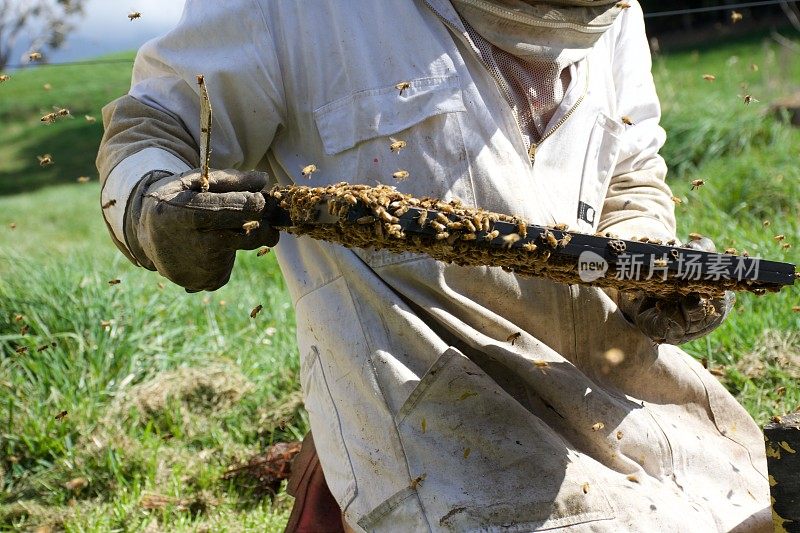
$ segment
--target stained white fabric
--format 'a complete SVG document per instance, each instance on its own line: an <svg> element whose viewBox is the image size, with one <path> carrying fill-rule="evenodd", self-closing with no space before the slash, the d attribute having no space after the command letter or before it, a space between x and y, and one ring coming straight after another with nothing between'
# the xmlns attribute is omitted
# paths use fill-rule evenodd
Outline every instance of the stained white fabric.
<svg viewBox="0 0 800 533"><path fill-rule="evenodd" d="M455 267L416 255L352 249L284 234L275 251L295 306L302 387L323 470L349 524L357 531L692 531L771 530L763 439L753 420L703 367L676 346L656 346L626 321L603 290L520 278L499 269ZM574 67L568 88L550 123L572 116L539 146L532 166L512 110L484 65L452 5L446 0L412 0L408 2L236 0L222 4L188 0L184 17L175 31L145 46L138 55L129 99L115 103L117 114L135 113L136 102L160 109L199 138L196 74L205 74L215 112L212 166L267 169L280 184L393 183L392 173L401 168L411 174L397 189L417 196L458 197L466 204L518 215L537 223L563 222L590 232L600 229L662 238L676 231L660 148L664 142L640 7L634 1ZM113 160L125 135L104 141L99 160ZM390 136L408 142L399 154L389 150ZM299 174L311 162L320 169L308 179ZM632 127L620 122L623 114L635 119ZM411 85L401 93L394 85L403 80ZM154 140L160 130L152 118Z"/></svg>

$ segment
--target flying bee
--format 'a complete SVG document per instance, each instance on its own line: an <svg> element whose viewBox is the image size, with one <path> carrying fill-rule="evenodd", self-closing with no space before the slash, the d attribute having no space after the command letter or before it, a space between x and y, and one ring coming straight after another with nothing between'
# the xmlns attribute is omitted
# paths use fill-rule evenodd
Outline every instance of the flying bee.
<svg viewBox="0 0 800 533"><path fill-rule="evenodd" d="M55 106L53 108L57 116L64 117L71 117L71 114L68 108L62 108Z"/></svg>
<svg viewBox="0 0 800 533"><path fill-rule="evenodd" d="M676 205L679 205L683 203L683 201L680 197L674 196L672 196L671 199Z"/></svg>
<svg viewBox="0 0 800 533"><path fill-rule="evenodd" d="M522 333L521 332L517 332L512 334L507 337L506 341L511 343L512 346L514 346L516 341L521 337Z"/></svg>
<svg viewBox="0 0 800 533"><path fill-rule="evenodd" d="M712 74L704 74L702 77L705 81L712 82L716 80L716 76Z"/></svg>
<svg viewBox="0 0 800 533"><path fill-rule="evenodd" d="M516 233L512 233L502 237L503 242L505 247L510 249L513 245L521 239L520 235Z"/></svg>
<svg viewBox="0 0 800 533"><path fill-rule="evenodd" d="M397 180L398 181L403 181L409 177L409 172L401 169L392 174L393 178Z"/></svg>
<svg viewBox="0 0 800 533"><path fill-rule="evenodd" d="M630 126L634 125L634 123L630 116L624 115L621 117L621 121L626 125Z"/></svg>
<svg viewBox="0 0 800 533"><path fill-rule="evenodd" d="M743 101L745 105L750 105L750 104L755 102L756 103L760 101L756 99L750 94L746 94L744 95L739 95L739 96Z"/></svg>
<svg viewBox="0 0 800 533"><path fill-rule="evenodd" d="M52 90L52 86L50 83L46 83L42 85L43 90L48 91Z"/></svg>
<svg viewBox="0 0 800 533"><path fill-rule="evenodd" d="M51 155L49 154L43 154L45 155L41 155L37 156L40 166L45 167L54 164L54 162Z"/></svg>
<svg viewBox="0 0 800 533"><path fill-rule="evenodd" d="M107 209L113 206L117 203L116 199L112 199L102 205L102 209Z"/></svg>
<svg viewBox="0 0 800 533"><path fill-rule="evenodd" d="M396 84L395 87L399 91L399 95L402 96L404 91L410 88L411 87L411 83L407 81L403 81Z"/></svg>
<svg viewBox="0 0 800 533"><path fill-rule="evenodd" d="M58 117L58 113L53 112L45 114L41 117L40 121L46 124L51 124L55 123Z"/></svg>
<svg viewBox="0 0 800 533"><path fill-rule="evenodd" d="M627 480L634 483L639 483L639 481L638 477L634 474L631 474L627 476Z"/></svg>
<svg viewBox="0 0 800 533"><path fill-rule="evenodd" d="M0 75L0 83L2 83L10 80L12 78L8 75L4 74L2 75Z"/></svg>
<svg viewBox="0 0 800 533"><path fill-rule="evenodd" d="M89 123L94 123L96 122L96 118L94 116L90 115L85 115L84 117L86 122Z"/></svg>
<svg viewBox="0 0 800 533"><path fill-rule="evenodd" d="M249 235L252 232L256 230L260 227L260 222L258 221L247 221L242 225L242 229L245 233L245 235Z"/></svg>
<svg viewBox="0 0 800 533"><path fill-rule="evenodd" d="M265 246L259 249L257 253L257 257L261 257L269 253L270 252L270 248Z"/></svg>
<svg viewBox="0 0 800 533"><path fill-rule="evenodd" d="M24 346L20 346L16 348L15 351L18 354L23 354L27 352L28 351L28 347Z"/></svg>
<svg viewBox="0 0 800 533"><path fill-rule="evenodd" d="M691 190L696 190L703 186L705 183L705 181L701 179L696 179L691 182L692 186Z"/></svg>
<svg viewBox="0 0 800 533"><path fill-rule="evenodd" d="M91 179L87 176L81 176L77 178L77 182L80 183L88 183L90 180Z"/></svg>
<svg viewBox="0 0 800 533"><path fill-rule="evenodd" d="M112 286L117 285L121 283L121 280L119 279L113 279L108 281L108 285Z"/></svg>
<svg viewBox="0 0 800 533"><path fill-rule="evenodd" d="M307 177L308 177L312 174L318 170L315 164L310 164L306 166L301 170L301 172L302 176Z"/></svg>
<svg viewBox="0 0 800 533"><path fill-rule="evenodd" d="M42 59L42 54L39 52L35 51L28 53L28 58L30 62L38 61Z"/></svg>
<svg viewBox="0 0 800 533"><path fill-rule="evenodd" d="M800 305L796 305L792 307L792 311L800 313Z"/></svg>
<svg viewBox="0 0 800 533"><path fill-rule="evenodd" d="M743 18L743 15L739 12L734 10L733 12L732 10L730 17L733 24L740 22Z"/></svg>
<svg viewBox="0 0 800 533"><path fill-rule="evenodd" d="M779 242L785 240L785 235L781 234L778 234L773 237L775 241Z"/></svg>
<svg viewBox="0 0 800 533"><path fill-rule="evenodd" d="M789 243L784 243L780 246L782 246L782 249L787 250L793 246Z"/></svg>
<svg viewBox="0 0 800 533"><path fill-rule="evenodd" d="M258 314L262 311L263 307L263 305L259 304L251 310L250 315L250 319L255 319Z"/></svg>
<svg viewBox="0 0 800 533"><path fill-rule="evenodd" d="M131 11L127 16L129 19L131 21L142 18L141 17L141 13L137 11Z"/></svg>
<svg viewBox="0 0 800 533"><path fill-rule="evenodd" d="M390 151L394 153L398 153L407 146L407 142L402 140L398 140L390 137L391 144L390 145Z"/></svg>
<svg viewBox="0 0 800 533"><path fill-rule="evenodd" d="M762 223L763 227L769 227L771 225L771 221L769 220L764 220Z"/></svg>
<svg viewBox="0 0 800 533"><path fill-rule="evenodd" d="M68 415L68 411L64 410L63 410L60 412L54 417L56 421L61 421Z"/></svg>

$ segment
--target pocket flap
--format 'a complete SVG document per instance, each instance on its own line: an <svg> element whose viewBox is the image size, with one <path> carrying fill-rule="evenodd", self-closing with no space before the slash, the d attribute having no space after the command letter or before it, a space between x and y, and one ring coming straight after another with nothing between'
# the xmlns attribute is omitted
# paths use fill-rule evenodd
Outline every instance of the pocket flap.
<svg viewBox="0 0 800 533"><path fill-rule="evenodd" d="M445 77L431 77L412 80L409 87L401 91L394 85L357 92L329 103L315 110L314 117L327 155L334 155L353 147L360 142L374 137L391 135L408 128L432 116L445 113L465 111L459 79L456 75Z"/></svg>

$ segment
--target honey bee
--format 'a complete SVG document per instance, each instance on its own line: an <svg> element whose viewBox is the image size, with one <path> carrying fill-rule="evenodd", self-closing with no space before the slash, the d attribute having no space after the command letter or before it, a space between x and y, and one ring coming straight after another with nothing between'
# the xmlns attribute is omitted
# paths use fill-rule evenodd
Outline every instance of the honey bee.
<svg viewBox="0 0 800 533"><path fill-rule="evenodd" d="M502 237L503 242L505 247L510 249L513 245L521 239L520 235L516 233L512 233Z"/></svg>
<svg viewBox="0 0 800 533"><path fill-rule="evenodd" d="M444 232L447 229L446 226L437 221L431 221L429 224L430 228L431 227L438 233Z"/></svg>
<svg viewBox="0 0 800 533"><path fill-rule="evenodd" d="M536 251L538 247L534 244L530 242L529 242L522 245L522 248L526 251L530 253L534 253Z"/></svg>
<svg viewBox="0 0 800 533"><path fill-rule="evenodd" d="M427 474L423 474L423 475L417 477L411 480L411 482L409 488L413 490L416 490L422 483L425 479Z"/></svg>
<svg viewBox="0 0 800 533"><path fill-rule="evenodd" d="M30 62L38 61L42 59L42 54L39 52L33 51L28 54L28 58Z"/></svg>
<svg viewBox="0 0 800 533"><path fill-rule="evenodd" d="M491 241L492 240L496 239L499 235L499 231L498 230L494 230L490 232L487 232L484 238Z"/></svg>
<svg viewBox="0 0 800 533"><path fill-rule="evenodd" d="M94 123L96 122L96 118L94 116L90 115L85 115L84 117L86 122L90 123Z"/></svg>
<svg viewBox="0 0 800 533"><path fill-rule="evenodd" d="M121 280L119 279L113 279L108 281L108 284L111 286L117 285L121 283Z"/></svg>
<svg viewBox="0 0 800 533"><path fill-rule="evenodd" d="M113 206L117 203L116 199L112 199L102 205L102 209L107 209Z"/></svg>
<svg viewBox="0 0 800 533"><path fill-rule="evenodd" d="M733 12L732 10L730 17L733 24L740 22L743 18L743 15L739 12L734 10Z"/></svg>
<svg viewBox="0 0 800 533"><path fill-rule="evenodd" d="M131 11L127 16L131 22L132 21L141 18L141 13L137 11Z"/></svg>
<svg viewBox="0 0 800 533"><path fill-rule="evenodd" d="M680 197L674 196L672 196L671 199L676 205L679 205L683 203L683 201Z"/></svg>
<svg viewBox="0 0 800 533"><path fill-rule="evenodd" d="M308 177L312 174L318 170L315 164L310 164L306 166L301 170L301 172L302 176L307 177Z"/></svg>
<svg viewBox="0 0 800 533"><path fill-rule="evenodd" d="M477 235L473 233L465 233L461 235L461 240L466 241L473 241L477 239Z"/></svg>
<svg viewBox="0 0 800 533"><path fill-rule="evenodd" d="M258 314L262 311L263 307L263 305L259 304L251 310L250 315L250 319L255 319Z"/></svg>
<svg viewBox="0 0 800 533"><path fill-rule="evenodd" d="M8 75L4 74L2 75L0 75L0 83L2 83L10 80L12 78Z"/></svg>
<svg viewBox="0 0 800 533"><path fill-rule="evenodd" d="M369 215L358 218L355 222L360 225L364 225L373 224L376 220L374 216Z"/></svg>
<svg viewBox="0 0 800 533"><path fill-rule="evenodd" d="M558 242L558 246L562 248L564 248L568 245L572 238L572 234L565 234Z"/></svg>
<svg viewBox="0 0 800 533"><path fill-rule="evenodd" d="M401 169L397 171L391 176L398 181L403 181L409 177L409 172Z"/></svg>
<svg viewBox="0 0 800 533"><path fill-rule="evenodd" d="M602 430L605 426L606 425L602 422L597 422L592 426L592 430L594 431L598 431Z"/></svg>
<svg viewBox="0 0 800 533"><path fill-rule="evenodd" d="M61 421L68 415L68 411L64 410L63 410L60 412L54 417L56 421Z"/></svg>
<svg viewBox="0 0 800 533"><path fill-rule="evenodd" d="M91 179L87 176L81 176L77 178L77 182L80 183L88 183L90 180Z"/></svg>
<svg viewBox="0 0 800 533"><path fill-rule="evenodd" d="M436 234L435 239L438 241L445 240L445 239L449 240L450 236L449 232L443 231L445 232L440 232Z"/></svg>
<svg viewBox="0 0 800 533"><path fill-rule="evenodd" d="M390 145L390 151L394 153L398 153L407 146L407 142L402 140L398 140L390 137L391 144Z"/></svg>
<svg viewBox="0 0 800 533"><path fill-rule="evenodd" d="M41 155L37 156L40 166L45 167L54 164L54 162L51 155L49 154L43 154L45 155Z"/></svg>
<svg viewBox="0 0 800 533"><path fill-rule="evenodd" d="M756 103L760 101L756 99L750 94L746 94L744 95L739 95L739 96L743 101L745 105L750 105L750 104L755 102Z"/></svg>
<svg viewBox="0 0 800 533"><path fill-rule="evenodd" d="M541 234L541 238L552 248L556 248L558 246L559 242L555 237L551 231L546 230Z"/></svg>
<svg viewBox="0 0 800 533"><path fill-rule="evenodd" d="M565 231L569 229L569 228L568 224L564 223L559 223L554 226L554 229L561 231Z"/></svg>
<svg viewBox="0 0 800 533"><path fill-rule="evenodd" d="M712 74L704 74L702 77L705 81L712 82L716 80L716 76Z"/></svg>
<svg viewBox="0 0 800 533"><path fill-rule="evenodd" d="M527 221L524 221L526 220L520 218L516 220L517 226L517 231L521 237L523 239L527 237Z"/></svg>
<svg viewBox="0 0 800 533"><path fill-rule="evenodd" d="M245 235L248 235L259 228L260 226L260 222L258 221L247 221L242 225L242 229L245 233Z"/></svg>
<svg viewBox="0 0 800 533"><path fill-rule="evenodd" d="M53 108L57 116L64 117L71 117L71 114L69 110L70 109L64 108L55 107Z"/></svg>
<svg viewBox="0 0 800 533"><path fill-rule="evenodd" d="M407 81L403 81L396 84L395 87L399 91L399 95L402 96L404 91L410 88L411 87L411 83Z"/></svg>
<svg viewBox="0 0 800 533"><path fill-rule="evenodd" d="M522 333L521 332L517 332L512 334L507 337L506 341L511 343L512 346L514 346L516 341L521 337Z"/></svg>
<svg viewBox="0 0 800 533"><path fill-rule="evenodd" d="M705 181L701 179L696 179L691 182L692 186L691 190L696 190L703 186L705 183Z"/></svg>
<svg viewBox="0 0 800 533"><path fill-rule="evenodd" d="M781 234L778 234L773 237L774 240L778 242L785 240L785 235Z"/></svg>
<svg viewBox="0 0 800 533"><path fill-rule="evenodd" d="M622 10L627 9L631 7L631 4L627 2L623 1L622 1L615 3L615 7Z"/></svg>
<svg viewBox="0 0 800 533"><path fill-rule="evenodd" d="M626 125L630 126L634 125L634 123L632 119L628 116L627 115L623 115L621 118L621 121Z"/></svg>

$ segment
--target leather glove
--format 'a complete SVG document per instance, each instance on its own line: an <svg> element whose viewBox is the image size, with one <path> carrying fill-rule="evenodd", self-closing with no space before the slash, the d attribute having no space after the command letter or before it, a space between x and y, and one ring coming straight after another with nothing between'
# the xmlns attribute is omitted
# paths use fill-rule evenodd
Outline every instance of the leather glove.
<svg viewBox="0 0 800 533"><path fill-rule="evenodd" d="M666 300L648 295L640 291L629 291L619 293L618 305L625 317L656 343L682 344L706 335L718 327L724 320L735 304L735 293L727 290L722 298L705 298L694 292L677 300ZM684 245L685 247L713 253L716 249L712 241L705 237L699 240L694 240Z"/></svg>
<svg viewBox="0 0 800 533"><path fill-rule="evenodd" d="M131 195L125 212L124 231L127 244L134 258L144 267L159 273L190 292L213 291L225 285L229 280L238 249L252 250L261 246L274 246L278 240L279 232L264 223L247 235L241 228L246 221L262 220L265 200L261 192L268 184L267 174L257 172L242 172L234 170L216 170L209 173L209 192L201 192L199 170L195 169L179 175L158 171L150 172L139 182Z"/></svg>

